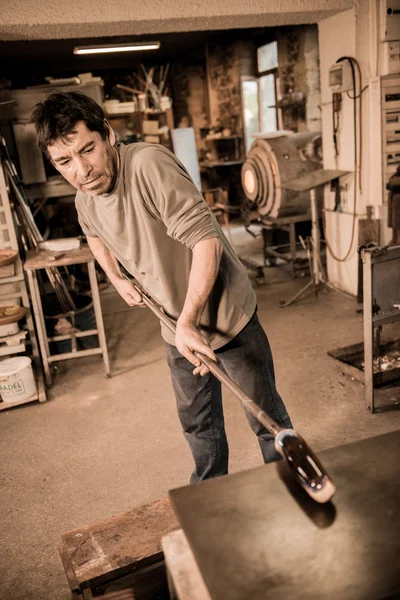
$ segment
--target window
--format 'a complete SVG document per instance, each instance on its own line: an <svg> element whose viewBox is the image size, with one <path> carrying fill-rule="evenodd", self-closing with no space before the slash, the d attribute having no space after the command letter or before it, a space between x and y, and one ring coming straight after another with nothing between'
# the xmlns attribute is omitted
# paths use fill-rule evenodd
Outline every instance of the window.
<svg viewBox="0 0 400 600"><path fill-rule="evenodd" d="M277 98L276 89L276 85L278 62L278 55L277 42L275 41L257 48L257 58L259 82L260 125L260 132L272 132L277 130L277 112L275 107Z"/></svg>
<svg viewBox="0 0 400 600"><path fill-rule="evenodd" d="M245 140L246 154L249 150L254 140L253 134L261 132L273 132L278 129L277 122L277 111L276 107L277 99L278 71L278 61L277 42L275 41L257 48L257 57L258 77L254 78L250 77L242 77L242 91L244 120Z"/></svg>
<svg viewBox="0 0 400 600"><path fill-rule="evenodd" d="M269 74L259 77L260 116L260 131L267 132L276 131L277 129L276 109L274 106L276 102L275 77L274 72Z"/></svg>
<svg viewBox="0 0 400 600"><path fill-rule="evenodd" d="M278 59L277 42L275 41L265 45L258 48L257 53L258 72L261 73L272 70L273 69L277 69L278 65Z"/></svg>
<svg viewBox="0 0 400 600"><path fill-rule="evenodd" d="M252 134L260 132L259 105L259 89L258 80L255 78L242 78L242 88L243 110L244 123L245 143L245 150L247 154L254 140Z"/></svg>

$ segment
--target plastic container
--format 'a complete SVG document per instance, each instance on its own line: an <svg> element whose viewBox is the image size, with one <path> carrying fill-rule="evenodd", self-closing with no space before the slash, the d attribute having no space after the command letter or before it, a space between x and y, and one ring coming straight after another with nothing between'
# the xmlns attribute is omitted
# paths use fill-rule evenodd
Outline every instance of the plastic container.
<svg viewBox="0 0 400 600"><path fill-rule="evenodd" d="M0 394L3 401L8 403L19 402L26 400L36 393L36 386L32 368L31 359L25 356L16 356L0 362Z"/></svg>
<svg viewBox="0 0 400 600"><path fill-rule="evenodd" d="M119 100L108 100L103 103L103 107L104 111L108 114L117 114L119 110Z"/></svg>

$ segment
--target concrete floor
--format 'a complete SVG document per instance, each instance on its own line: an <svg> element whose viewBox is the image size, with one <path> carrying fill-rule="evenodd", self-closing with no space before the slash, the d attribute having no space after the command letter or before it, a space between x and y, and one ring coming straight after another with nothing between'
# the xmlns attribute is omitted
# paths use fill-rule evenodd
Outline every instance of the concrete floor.
<svg viewBox="0 0 400 600"><path fill-rule="evenodd" d="M96 357L60 363L47 404L30 404L0 413L1 496L0 501L0 598L7 600L68 600L71 596L57 550L62 533L166 496L168 490L186 484L192 468L192 460L179 426L157 321L147 309L129 309L109 290L102 296L113 375L111 379L104 379L101 360ZM318 450L400 428L400 413L394 411L372 415L365 409L363 386L340 373L327 350L362 341L362 317L356 313L356 300L336 292L322 293L318 299L309 296L289 308L280 309L280 300L289 298L304 285L305 279L292 280L288 267L266 269L266 284L256 287L260 319L268 334L274 354L278 386L297 430ZM258 445L235 398L225 393L225 408L232 472L262 464ZM255 240L235 229L234 240L248 257L259 251L260 240Z"/></svg>

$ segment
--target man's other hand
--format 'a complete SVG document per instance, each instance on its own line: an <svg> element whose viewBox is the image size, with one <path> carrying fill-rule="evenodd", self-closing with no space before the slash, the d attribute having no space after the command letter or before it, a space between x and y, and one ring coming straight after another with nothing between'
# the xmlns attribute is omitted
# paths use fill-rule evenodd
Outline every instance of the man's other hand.
<svg viewBox="0 0 400 600"><path fill-rule="evenodd" d="M178 351L190 362L196 367L193 371L194 376L198 374L202 376L209 372L209 369L199 361L193 353L195 351L204 354L212 360L217 362L216 356L209 345L206 339L195 325L189 322L178 319L176 327L175 341Z"/></svg>
<svg viewBox="0 0 400 600"><path fill-rule="evenodd" d="M112 283L120 295L125 301L129 306L136 306L145 307L141 294L135 289L134 284L126 279L119 279L112 281Z"/></svg>

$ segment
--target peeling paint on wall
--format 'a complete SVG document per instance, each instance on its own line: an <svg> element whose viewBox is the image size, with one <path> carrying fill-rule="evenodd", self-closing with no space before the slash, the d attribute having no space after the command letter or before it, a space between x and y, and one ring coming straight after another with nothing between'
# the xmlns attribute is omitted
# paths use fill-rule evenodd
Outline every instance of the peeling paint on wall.
<svg viewBox="0 0 400 600"><path fill-rule="evenodd" d="M196 144L198 150L205 149L204 141L200 138L200 128L208 127L207 92L206 71L205 64L191 65L186 65L183 63L175 63L173 67L173 87L174 105L173 107L176 127L182 126L193 127L195 132Z"/></svg>
<svg viewBox="0 0 400 600"><path fill-rule="evenodd" d="M277 30L278 54L280 86L282 97L288 101L287 106L281 109L282 115L282 128L294 131L321 131L320 94L318 31L317 25L307 25L281 28Z"/></svg>
<svg viewBox="0 0 400 600"><path fill-rule="evenodd" d="M209 97L210 115L210 125L217 126L230 129L233 134L243 135L242 103L241 99L240 78L239 59L235 43L230 45L224 45L208 46L207 51L207 73Z"/></svg>

